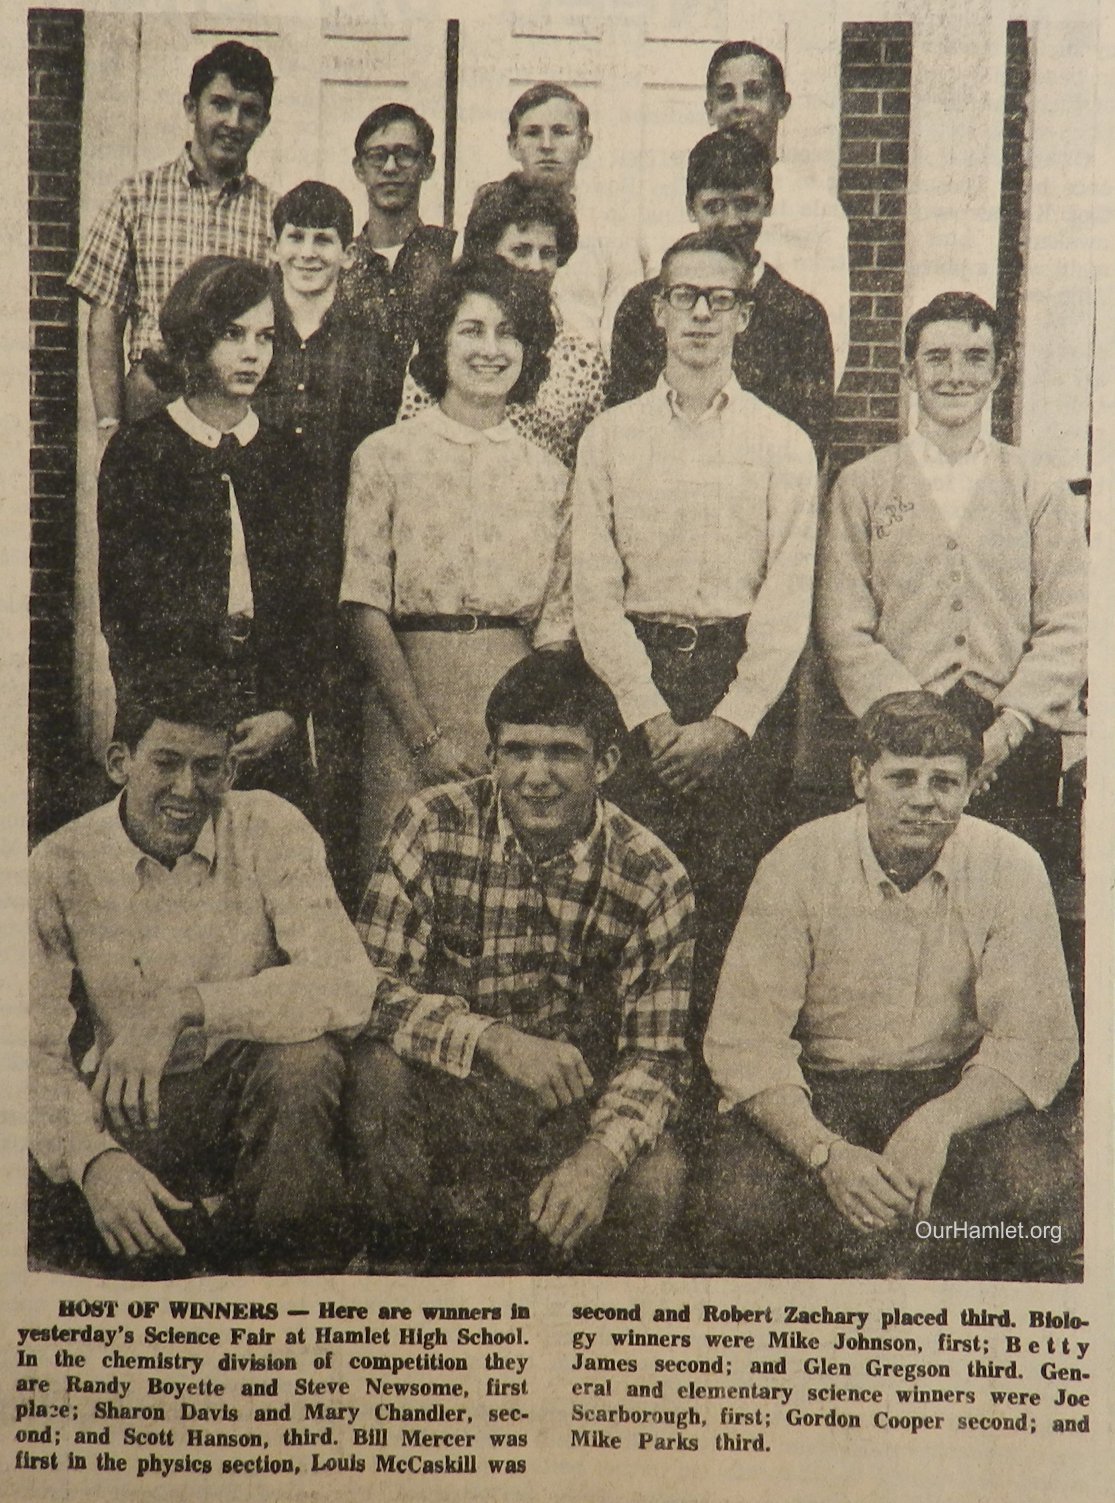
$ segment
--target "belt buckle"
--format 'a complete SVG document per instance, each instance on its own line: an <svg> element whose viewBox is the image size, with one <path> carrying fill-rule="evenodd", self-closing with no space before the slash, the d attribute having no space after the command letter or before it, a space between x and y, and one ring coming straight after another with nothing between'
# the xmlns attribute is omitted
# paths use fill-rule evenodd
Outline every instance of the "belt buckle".
<svg viewBox="0 0 1115 1503"><path fill-rule="evenodd" d="M474 634L478 632L479 628L479 616L475 613L467 613L462 613L471 624L461 628L462 634Z"/></svg>
<svg viewBox="0 0 1115 1503"><path fill-rule="evenodd" d="M692 623L676 623L675 628L680 631L688 631L691 635L691 639L686 643L679 644L675 650L680 653L689 656L695 651L699 638L699 631L696 625Z"/></svg>

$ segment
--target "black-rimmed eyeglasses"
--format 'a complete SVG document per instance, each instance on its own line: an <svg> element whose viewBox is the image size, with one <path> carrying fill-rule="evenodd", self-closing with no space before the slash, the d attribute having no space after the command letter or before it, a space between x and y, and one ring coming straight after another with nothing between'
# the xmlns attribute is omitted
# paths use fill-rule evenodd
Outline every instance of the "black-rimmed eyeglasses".
<svg viewBox="0 0 1115 1503"><path fill-rule="evenodd" d="M418 149L405 146L400 146L392 148L378 146L363 148L359 154L361 160L381 171L392 157L400 169L407 170L416 166L423 160L424 154Z"/></svg>
<svg viewBox="0 0 1115 1503"><path fill-rule="evenodd" d="M704 299L710 312L714 314L729 312L743 300L744 295L742 289L726 287L700 287L689 284L674 284L662 290L661 296L674 310L687 312L694 309L699 300Z"/></svg>

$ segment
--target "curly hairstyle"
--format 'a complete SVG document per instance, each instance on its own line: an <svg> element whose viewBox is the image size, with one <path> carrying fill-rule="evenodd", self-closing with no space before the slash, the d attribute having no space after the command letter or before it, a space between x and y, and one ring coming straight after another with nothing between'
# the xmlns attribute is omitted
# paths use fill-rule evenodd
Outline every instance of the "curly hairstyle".
<svg viewBox="0 0 1115 1503"><path fill-rule="evenodd" d="M161 392L176 395L189 391L202 372L210 352L231 323L272 295L269 270L248 260L228 256L212 255L199 258L174 283L159 315L162 346L150 349L143 356L143 367Z"/></svg>
<svg viewBox="0 0 1115 1503"><path fill-rule="evenodd" d="M508 227L520 228L536 224L554 228L558 266L564 266L575 252L578 242L578 224L570 196L555 185L529 182L521 173L512 173L500 181L489 185L479 193L469 214L463 233L463 256L474 259L495 253L499 242Z"/></svg>
<svg viewBox="0 0 1115 1503"><path fill-rule="evenodd" d="M439 401L448 388L447 343L450 330L464 299L472 294L489 297L500 306L523 350L522 370L507 399L520 404L532 401L549 370L548 351L557 334L547 290L530 274L519 271L495 255L474 259L462 259L445 270L435 285L422 322L417 351L409 365L415 380Z"/></svg>

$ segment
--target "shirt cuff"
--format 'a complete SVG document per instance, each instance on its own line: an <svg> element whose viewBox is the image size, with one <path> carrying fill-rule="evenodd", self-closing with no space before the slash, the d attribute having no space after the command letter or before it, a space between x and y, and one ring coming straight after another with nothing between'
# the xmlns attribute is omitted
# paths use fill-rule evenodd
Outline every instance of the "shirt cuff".
<svg viewBox="0 0 1115 1503"><path fill-rule="evenodd" d="M652 1147L660 1133L650 1134L646 1123L638 1119L609 1114L607 1119L592 1127L586 1140L598 1144L608 1151L625 1171L641 1152Z"/></svg>
<svg viewBox="0 0 1115 1503"><path fill-rule="evenodd" d="M96 1128L90 1122L87 1128L81 1127L65 1145L65 1165L72 1181L80 1190L88 1165L103 1153L112 1150L126 1152L110 1134Z"/></svg>
<svg viewBox="0 0 1115 1503"><path fill-rule="evenodd" d="M630 731L660 715L670 713L669 706L651 679L641 684L629 691L615 696L626 728Z"/></svg>

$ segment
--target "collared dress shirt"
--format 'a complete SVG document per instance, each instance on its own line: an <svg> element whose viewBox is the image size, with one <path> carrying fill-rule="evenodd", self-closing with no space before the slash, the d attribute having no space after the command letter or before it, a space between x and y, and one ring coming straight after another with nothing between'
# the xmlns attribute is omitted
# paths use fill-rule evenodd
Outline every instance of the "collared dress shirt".
<svg viewBox="0 0 1115 1503"><path fill-rule="evenodd" d="M968 453L955 461L950 460L930 439L916 429L908 434L906 440L938 508L945 526L954 537L960 533L965 514L987 473L989 456L987 445L982 438L977 437Z"/></svg>
<svg viewBox="0 0 1115 1503"><path fill-rule="evenodd" d="M817 472L813 450L804 432L730 380L708 410L695 421L680 409L663 376L652 392L607 411L589 426L581 443L573 486L574 605L577 633L589 663L611 688L629 729L669 709L652 679L649 657L626 616L631 613L683 623L716 622L748 615L747 646L737 677L714 712L751 735L784 689L805 643L811 608L817 505Z"/></svg>
<svg viewBox="0 0 1115 1503"><path fill-rule="evenodd" d="M129 358L133 364L159 340L158 315L170 289L184 271L202 256L214 254L236 256L266 265L275 194L249 174L225 182L215 194L196 172L188 144L177 159L123 181L93 222L67 283L91 303L112 308L130 319Z"/></svg>
<svg viewBox="0 0 1115 1503"><path fill-rule="evenodd" d="M761 253L791 284L819 301L827 315L834 355L835 384L838 388L847 364L850 345L850 279L847 216L832 186L819 183L813 174L780 157L772 165L773 207L760 232ZM665 249L695 227L679 219L675 202L680 195L675 184L668 185L675 204L657 211L644 251L648 273L657 273Z"/></svg>
<svg viewBox="0 0 1115 1503"><path fill-rule="evenodd" d="M925 454L925 438L916 434L844 469L834 487L820 554L817 619L821 641L845 704L857 717L884 694L923 687L942 694L961 680L994 704L1057 730L1075 705L1087 671L1087 552L1082 501L1024 451L989 439L954 483ZM970 501L946 492L945 486L966 488L974 486Z"/></svg>
<svg viewBox="0 0 1115 1503"><path fill-rule="evenodd" d="M964 815L933 867L911 891L903 894L880 868L869 839L863 805L800 827L763 860L755 876L723 966L705 1042L705 1057L726 1109L774 1087L805 1086L801 1063L818 1070L922 1070L946 1064L975 1049L970 1064L990 1067L1012 1082L1036 1108L1047 1107L1064 1082L1079 1050L1054 901L1041 859L1029 845L1000 827Z"/></svg>
<svg viewBox="0 0 1115 1503"><path fill-rule="evenodd" d="M234 1039L282 1045L360 1028L366 1022L378 980L332 887L320 839L298 810L268 792L236 792L226 795L214 820L205 825L193 850L168 869L133 845L124 828L120 798L47 836L30 857L31 969L31 1151L49 1178L80 1183L89 1160L115 1144L110 1134L96 1128L87 1084L113 1020L132 1017L163 989L197 986L204 1013L203 1026L184 1030L167 1066L170 1072L194 1070L221 1045ZM94 1044L79 1068L72 1061L69 1039L79 1009L92 1026Z"/></svg>
<svg viewBox="0 0 1115 1503"><path fill-rule="evenodd" d="M789 283L774 267L760 259L752 274L752 286L746 297L753 308L746 328L734 341L732 370L741 387L802 428L812 440L819 466L829 445L833 407L833 350L826 312L818 301ZM656 276L631 289L616 312L607 405L612 406L636 397L653 388L666 365L666 337L654 320L654 298L661 285Z"/></svg>
<svg viewBox="0 0 1115 1503"><path fill-rule="evenodd" d="M657 1140L688 1078L685 1040L693 946L693 896L682 866L656 837L608 803L601 803L590 834L547 863L533 862L515 837L490 777L428 791L407 804L381 854L356 924L373 965L391 975L378 992L368 1031L405 1058L463 1078L471 1073L477 1039L492 1022L502 1021L530 1035L576 1043L589 1064L596 1085L589 1137L603 1144L624 1166Z"/></svg>
<svg viewBox="0 0 1115 1503"><path fill-rule="evenodd" d="M570 638L568 474L561 464L515 431L508 420L483 431L458 423L433 406L412 419L369 436L355 451L350 479L341 599L375 607L394 617L410 614L482 614L518 617L538 645Z"/></svg>

